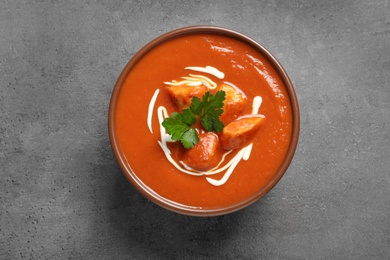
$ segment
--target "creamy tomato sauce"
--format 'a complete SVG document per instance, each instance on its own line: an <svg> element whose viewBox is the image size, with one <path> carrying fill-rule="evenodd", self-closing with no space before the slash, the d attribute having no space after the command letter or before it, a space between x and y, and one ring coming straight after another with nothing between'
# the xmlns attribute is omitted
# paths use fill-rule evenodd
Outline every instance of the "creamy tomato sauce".
<svg viewBox="0 0 390 260"><path fill-rule="evenodd" d="M119 94L114 121L117 143L124 158L141 182L165 199L190 207L217 207L231 205L249 197L265 187L280 166L288 149L291 137L292 125L292 113L288 95L280 78L265 58L255 50L244 43L224 36L209 34L183 36L170 40L149 51L135 66L127 77ZM228 82L233 84L246 94L248 101L242 113L250 115L253 111L252 101L261 96L261 105L258 112L266 117L264 122L251 141L251 151L249 159L240 161L226 182L219 186L211 185L205 178L209 177L216 180L223 178L224 172L209 176L193 176L178 170L167 158L160 146L160 125L157 114L157 108L163 106L170 114L177 110L164 88L164 82L171 82L189 74L189 68L205 68L209 66L223 73L222 79L218 75L212 76L199 69L193 74L208 76L218 84ZM178 158L183 149L178 146L172 148L172 156ZM227 161L234 157L241 149L236 149L226 156Z"/></svg>

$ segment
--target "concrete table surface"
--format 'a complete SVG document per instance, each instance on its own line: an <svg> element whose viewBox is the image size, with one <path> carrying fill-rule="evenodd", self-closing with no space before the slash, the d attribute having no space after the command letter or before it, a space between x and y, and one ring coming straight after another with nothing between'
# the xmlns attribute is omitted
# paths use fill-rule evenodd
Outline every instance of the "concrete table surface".
<svg viewBox="0 0 390 260"><path fill-rule="evenodd" d="M0 4L0 259L204 259L390 259L390 133L390 4L388 0L361 1L163 1L20 1L2 0ZM216 25L239 31L261 43L275 55L286 69L296 89L301 109L301 136L294 160L283 178L271 192L250 207L232 214L213 218L198 218L179 215L158 207L140 195L124 178L112 153L107 132L107 111L112 90L118 76L129 59L144 45L157 36L176 28L198 24Z"/></svg>

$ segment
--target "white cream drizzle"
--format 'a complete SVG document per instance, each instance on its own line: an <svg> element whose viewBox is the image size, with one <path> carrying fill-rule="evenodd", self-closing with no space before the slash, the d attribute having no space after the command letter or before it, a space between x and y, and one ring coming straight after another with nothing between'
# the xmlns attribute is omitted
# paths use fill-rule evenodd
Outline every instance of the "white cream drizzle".
<svg viewBox="0 0 390 260"><path fill-rule="evenodd" d="M235 168L241 160L243 157L243 156L248 148L248 146L243 148L242 148L232 160L232 163L229 168L224 175L221 180L217 180L207 177L206 179L209 183L215 186L220 186L226 183L226 182L229 178L233 172ZM251 149L250 147L249 149Z"/></svg>
<svg viewBox="0 0 390 260"><path fill-rule="evenodd" d="M174 80L171 82L164 82L165 84L175 86L185 85L192 86L198 86L202 85L202 81L193 79L189 80L188 79L186 80L178 81Z"/></svg>
<svg viewBox="0 0 390 260"><path fill-rule="evenodd" d="M148 109L147 124L150 131L153 135L152 122L152 118L154 107L157 97L159 93L159 89L157 89L152 97L152 98L149 104Z"/></svg>
<svg viewBox="0 0 390 260"><path fill-rule="evenodd" d="M258 114L259 109L262 103L262 99L261 96L256 96L253 101L252 106L252 115L254 115Z"/></svg>
<svg viewBox="0 0 390 260"><path fill-rule="evenodd" d="M184 80L178 81L174 80L170 82L164 82L166 85L177 86L185 85L190 86L194 86L192 87L204 85L205 86L209 89L215 89L217 86L217 84L213 81L207 77L201 75L197 75L191 74L189 76L185 77L180 77Z"/></svg>
<svg viewBox="0 0 390 260"><path fill-rule="evenodd" d="M252 143L241 149L238 152L234 157L225 164L221 166L225 160L226 156L232 152L233 150L228 151L223 155L221 160L216 167L207 171L199 171L187 166L184 162L180 161L178 163L172 158L170 150L167 143L176 141L172 140L170 135L166 131L162 124L165 118L169 117L167 109L163 106L159 106L157 109L157 114L159 125L160 135L160 139L158 142L167 159L175 168L184 173L196 176L207 176L214 175L226 171L222 178L220 180L216 180L209 177L205 178L211 185L218 186L225 184L233 172L235 168L241 160L248 160L250 156L253 145ZM178 86L185 84L192 86L198 86L203 84L209 88L214 88L217 86L215 82L204 76L190 74L190 77L181 77L185 80L181 81L164 82L165 84L170 85ZM150 131L153 135L152 124L153 112L160 90L157 89L151 99L148 107L147 124ZM223 78L225 74L210 66L206 66L205 68L201 67L188 67L185 69L189 69L204 72L211 74L219 78ZM252 106L252 114L241 117L242 119L244 117L265 116L261 115L257 115L263 99L259 96L256 96L253 101Z"/></svg>
<svg viewBox="0 0 390 260"><path fill-rule="evenodd" d="M202 72L213 75L214 76L220 79L223 79L225 75L223 75L225 74L214 67L210 66L202 67L193 66L190 66L185 68L185 69L190 70Z"/></svg>
<svg viewBox="0 0 390 260"><path fill-rule="evenodd" d="M247 148L244 153L242 158L244 159L242 160L246 160L245 161L249 159L253 145L253 143L249 144L246 148Z"/></svg>

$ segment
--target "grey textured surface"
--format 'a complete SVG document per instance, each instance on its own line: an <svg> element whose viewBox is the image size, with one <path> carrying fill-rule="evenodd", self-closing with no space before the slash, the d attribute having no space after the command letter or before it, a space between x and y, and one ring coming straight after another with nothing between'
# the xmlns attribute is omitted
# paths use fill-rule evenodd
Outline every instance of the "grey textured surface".
<svg viewBox="0 0 390 260"><path fill-rule="evenodd" d="M0 1L0 254L0 259L159 259L170 258L258 259L390 259L390 104L390 5L388 0L366 1L214 1L53 1L10 1ZM142 197L124 178L112 154L107 132L107 114L110 96L117 77L127 62L142 46L163 33L180 27L200 24L217 25L240 31L261 43L273 53L284 66L294 83L301 107L301 135L295 158L283 179L266 197L244 210L225 216L210 218L197 218L178 215L160 208Z"/></svg>

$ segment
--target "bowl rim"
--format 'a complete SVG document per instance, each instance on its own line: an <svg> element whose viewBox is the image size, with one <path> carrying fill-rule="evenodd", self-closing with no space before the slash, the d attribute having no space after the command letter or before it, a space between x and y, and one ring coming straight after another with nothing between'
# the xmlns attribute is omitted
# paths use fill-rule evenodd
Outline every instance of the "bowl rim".
<svg viewBox="0 0 390 260"><path fill-rule="evenodd" d="M300 128L300 114L298 100L294 87L288 75L283 67L277 59L261 44L249 37L239 32L223 27L202 25L184 27L172 30L163 34L149 42L142 48L129 60L116 81L110 100L108 115L108 128L110 143L115 157L123 173L129 182L144 196L156 204L166 209L183 215L209 217L228 214L239 210L250 205L264 196L279 182L287 170L294 156L298 143ZM126 163L119 149L115 134L115 115L116 105L120 92L122 86L128 75L139 60L155 47L162 43L178 37L181 37L195 34L205 34L220 35L232 38L240 41L248 45L258 51L273 67L278 74L286 89L292 109L292 130L290 143L287 152L283 161L276 173L269 183L255 194L244 200L228 206L207 208L197 207L191 207L179 204L160 196L141 181L132 170L130 165Z"/></svg>

